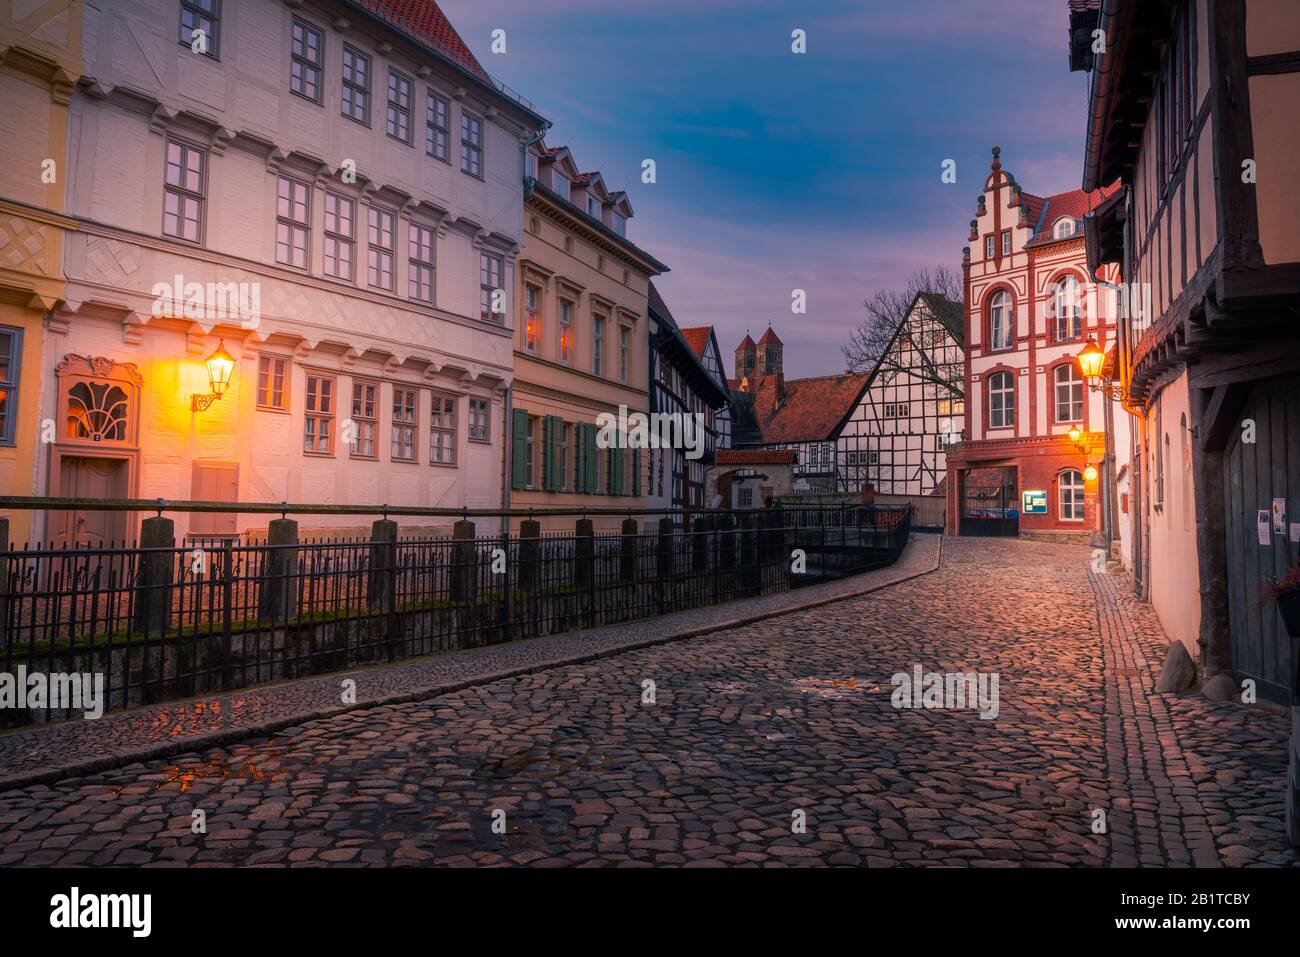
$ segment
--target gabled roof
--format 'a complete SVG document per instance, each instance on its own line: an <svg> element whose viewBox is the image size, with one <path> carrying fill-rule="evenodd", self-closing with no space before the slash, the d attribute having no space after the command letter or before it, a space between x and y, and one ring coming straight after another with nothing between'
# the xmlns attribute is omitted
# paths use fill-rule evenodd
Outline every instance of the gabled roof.
<svg viewBox="0 0 1300 957"><path fill-rule="evenodd" d="M758 341L757 345L783 345L783 341L779 338L770 325Z"/></svg>
<svg viewBox="0 0 1300 957"><path fill-rule="evenodd" d="M747 332L744 338L738 346L737 351L744 349L751 349L756 348L756 344Z"/></svg>
<svg viewBox="0 0 1300 957"><path fill-rule="evenodd" d="M654 283L649 283L648 308L651 318L661 326L659 332L651 336L652 347L660 353L664 360L671 362L683 375L697 394L713 408L721 408L729 398L727 390L723 389L703 365L700 358L688 343Z"/></svg>
<svg viewBox="0 0 1300 957"><path fill-rule="evenodd" d="M916 298L925 301L932 315L956 341L960 345L964 347L964 309L961 303L955 302L942 295L931 292L920 292Z"/></svg>
<svg viewBox="0 0 1300 957"><path fill-rule="evenodd" d="M797 460L797 449L720 449L715 452L715 461L717 465L749 465L778 464L793 465Z"/></svg>
<svg viewBox="0 0 1300 957"><path fill-rule="evenodd" d="M858 401L870 378L870 373L861 372L801 379L786 380L781 390L769 385L754 390L754 416L764 444L800 441L823 441L834 438L841 425Z"/></svg>
<svg viewBox="0 0 1300 957"><path fill-rule="evenodd" d="M680 330L684 338L696 356L702 360L709 341L713 334L713 326L701 326L699 327L684 328Z"/></svg>
<svg viewBox="0 0 1300 957"><path fill-rule="evenodd" d="M491 78L474 56L434 0L352 0L357 4L394 26L426 44L480 79L491 84Z"/></svg>

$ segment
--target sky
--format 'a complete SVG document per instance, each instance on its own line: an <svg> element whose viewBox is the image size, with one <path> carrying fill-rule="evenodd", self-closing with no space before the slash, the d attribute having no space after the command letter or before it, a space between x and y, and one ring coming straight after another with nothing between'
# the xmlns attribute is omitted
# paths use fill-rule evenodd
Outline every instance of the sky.
<svg viewBox="0 0 1300 957"><path fill-rule="evenodd" d="M546 144L569 147L582 171L599 170L610 189L626 189L635 212L627 237L671 268L655 282L681 326L714 325L730 372L733 351L747 330L757 339L770 322L784 341L787 378L843 372L840 346L864 316L863 301L877 288L903 288L911 271L945 264L957 271L994 146L1001 146L1003 164L1026 190L1042 196L1079 187L1082 173L1087 74L1068 72L1067 0L546 0L440 0L441 7L486 69L530 100L554 124ZM807 314L791 313L794 289L806 290ZM793 30L805 30L807 53L791 52ZM657 182L641 182L642 161L655 160ZM942 163L956 160L956 184L941 182ZM492 31L505 30L505 53L492 53Z"/></svg>

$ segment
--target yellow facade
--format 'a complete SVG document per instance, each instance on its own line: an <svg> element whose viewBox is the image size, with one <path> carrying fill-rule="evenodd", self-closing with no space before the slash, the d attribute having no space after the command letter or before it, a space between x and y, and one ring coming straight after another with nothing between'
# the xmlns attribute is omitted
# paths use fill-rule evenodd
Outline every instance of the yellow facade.
<svg viewBox="0 0 1300 957"><path fill-rule="evenodd" d="M68 105L81 72L82 2L75 0L34 5L0 0L0 101L6 105L0 120L0 142L4 142L4 161L0 166L0 373L3 429L0 433L0 495L35 495L45 446L51 432L39 419L41 353L45 320L65 294L62 264L64 233L75 226L64 214L68 147ZM1 513L10 519L10 539L21 544L29 538L32 513L19 510Z"/></svg>
<svg viewBox="0 0 1300 957"><path fill-rule="evenodd" d="M572 203L560 203L548 189L534 189L525 202L525 245L519 259L512 406L508 439L511 443L510 503L512 508L643 508L646 503L648 451L594 449L595 466L584 475L583 456L601 413L618 416L620 409L645 413L649 408L649 322L647 306L650 279L664 269L634 246L600 227L594 217ZM574 518L537 516L543 530L573 531ZM622 516L591 516L596 529L618 527ZM611 454L622 456L621 467L611 463Z"/></svg>

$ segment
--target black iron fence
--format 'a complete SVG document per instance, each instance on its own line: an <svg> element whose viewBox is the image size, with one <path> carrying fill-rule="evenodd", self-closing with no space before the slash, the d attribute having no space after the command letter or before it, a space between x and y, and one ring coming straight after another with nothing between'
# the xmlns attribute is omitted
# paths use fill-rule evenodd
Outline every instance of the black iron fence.
<svg viewBox="0 0 1300 957"><path fill-rule="evenodd" d="M28 547L0 552L0 670L11 675L102 674L105 711L440 652L640 619L668 612L756 596L893 564L911 532L912 507L854 505L664 517L646 527L630 516L617 532L594 532L590 521L578 519L573 532L541 534L535 522L526 522L519 533L479 537L469 521L461 521L450 538L402 540L393 522L377 522L372 538L297 541L296 528L275 527L268 542L150 543L101 548ZM11 724L78 716L78 711L48 699L42 705L0 709L0 722Z"/></svg>

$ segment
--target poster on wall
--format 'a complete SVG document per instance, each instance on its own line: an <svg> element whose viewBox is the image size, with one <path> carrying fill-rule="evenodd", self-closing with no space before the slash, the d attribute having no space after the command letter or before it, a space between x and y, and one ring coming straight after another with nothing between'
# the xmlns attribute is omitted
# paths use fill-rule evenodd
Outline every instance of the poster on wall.
<svg viewBox="0 0 1300 957"><path fill-rule="evenodd" d="M1284 498L1274 498L1272 504L1272 531L1278 534L1286 534L1286 502Z"/></svg>
<svg viewBox="0 0 1300 957"><path fill-rule="evenodd" d="M1271 518L1269 510L1261 509L1257 511L1257 527L1258 541L1260 545L1267 545L1271 544Z"/></svg>

